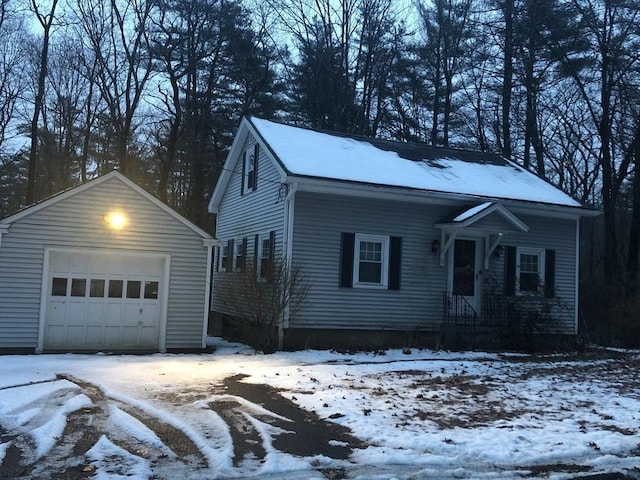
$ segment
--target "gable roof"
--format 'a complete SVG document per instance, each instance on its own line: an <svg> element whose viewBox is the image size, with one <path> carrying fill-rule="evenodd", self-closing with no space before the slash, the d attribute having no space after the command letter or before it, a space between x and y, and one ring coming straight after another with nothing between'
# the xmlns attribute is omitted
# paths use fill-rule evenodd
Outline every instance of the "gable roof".
<svg viewBox="0 0 640 480"><path fill-rule="evenodd" d="M566 193L513 162L496 154L430 146L423 144L400 142L322 132L251 117L248 122L288 176L361 183L380 186L398 187L449 194L458 194L491 199L505 199L571 207L582 207L580 203Z"/></svg>
<svg viewBox="0 0 640 480"><path fill-rule="evenodd" d="M0 229L6 229L13 223L21 219L91 188L113 179L117 180L143 197L203 238L207 242L214 240L213 237L201 229L132 181L117 171L113 171L90 181L59 193L21 210L0 220Z"/></svg>
<svg viewBox="0 0 640 480"><path fill-rule="evenodd" d="M482 219L494 213L498 214L516 229L526 233L529 229L528 225L519 218L505 206L500 203L490 202L486 202L479 205L468 207L460 212L455 213L451 218L444 220L436 224L436 228L455 229L465 228L472 226Z"/></svg>

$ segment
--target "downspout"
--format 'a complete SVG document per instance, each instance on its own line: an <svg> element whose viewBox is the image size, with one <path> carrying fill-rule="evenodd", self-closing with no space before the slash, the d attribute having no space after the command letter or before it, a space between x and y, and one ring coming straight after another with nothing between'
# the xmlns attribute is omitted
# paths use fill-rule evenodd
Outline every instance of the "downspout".
<svg viewBox="0 0 640 480"><path fill-rule="evenodd" d="M213 258L213 247L218 245L219 241L215 239L204 239L203 244L207 249L207 261L206 274L205 289L204 312L202 342L202 347L204 350L207 346L208 323L211 310L211 298L213 286L212 272Z"/></svg>
<svg viewBox="0 0 640 480"><path fill-rule="evenodd" d="M283 232L283 247L284 251L283 260L287 262L286 268L290 269L291 265L293 242L294 210L295 204L295 197L298 187L298 182L290 184L290 188L285 198L285 206ZM285 307L282 318L278 325L278 349L282 351L284 344L284 330L289 324L290 311L288 303Z"/></svg>

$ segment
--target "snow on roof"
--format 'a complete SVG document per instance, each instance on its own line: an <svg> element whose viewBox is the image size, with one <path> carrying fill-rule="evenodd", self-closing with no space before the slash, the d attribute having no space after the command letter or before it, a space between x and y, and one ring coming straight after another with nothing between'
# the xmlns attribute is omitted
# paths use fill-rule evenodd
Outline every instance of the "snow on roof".
<svg viewBox="0 0 640 480"><path fill-rule="evenodd" d="M479 213L492 206L494 202L486 202L469 209L458 215L453 219L453 222L462 222L467 219Z"/></svg>
<svg viewBox="0 0 640 480"><path fill-rule="evenodd" d="M554 186L514 163L496 154L468 151L359 137L349 137L339 134L327 133L286 125L253 117L249 120L292 176L304 176L447 193L528 201L575 207L582 206L577 201Z"/></svg>

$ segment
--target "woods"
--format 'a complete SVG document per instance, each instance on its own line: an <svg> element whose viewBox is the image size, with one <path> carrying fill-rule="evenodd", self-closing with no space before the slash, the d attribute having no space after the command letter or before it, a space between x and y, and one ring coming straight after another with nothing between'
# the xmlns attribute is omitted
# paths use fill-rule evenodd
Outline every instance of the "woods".
<svg viewBox="0 0 640 480"><path fill-rule="evenodd" d="M602 218L582 224L582 330L591 339L613 342L640 341L638 266L640 235L640 180L636 174L640 161L640 4L627 0L440 0L408 2L385 0L115 0L0 0L0 217L116 168L201 227L211 231L213 223L205 209L242 115L252 115L338 132L502 153L586 203L602 208Z"/></svg>

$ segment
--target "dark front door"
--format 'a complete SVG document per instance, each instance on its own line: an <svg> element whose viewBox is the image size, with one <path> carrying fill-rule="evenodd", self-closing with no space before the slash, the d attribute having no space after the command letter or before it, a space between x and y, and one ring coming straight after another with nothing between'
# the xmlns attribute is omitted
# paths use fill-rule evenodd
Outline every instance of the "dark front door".
<svg viewBox="0 0 640 480"><path fill-rule="evenodd" d="M452 279L451 290L454 295L463 297L469 305L477 311L477 303L476 299L477 285L476 286L478 272L477 265L478 256L476 240L456 239L454 245L451 277Z"/></svg>

